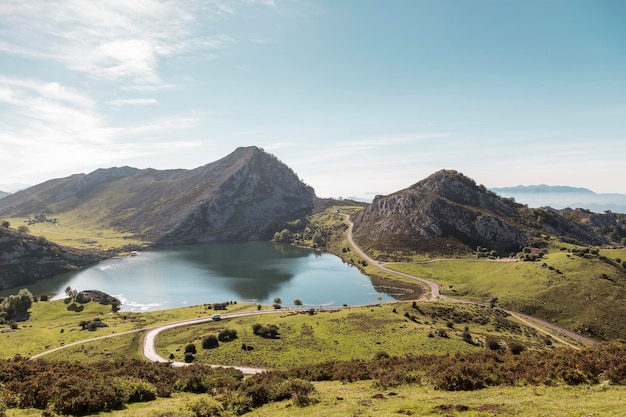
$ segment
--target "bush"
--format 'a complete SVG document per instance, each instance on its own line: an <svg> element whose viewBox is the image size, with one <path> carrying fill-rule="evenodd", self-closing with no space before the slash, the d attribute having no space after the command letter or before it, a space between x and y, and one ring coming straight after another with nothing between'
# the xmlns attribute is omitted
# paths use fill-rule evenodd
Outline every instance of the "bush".
<svg viewBox="0 0 626 417"><path fill-rule="evenodd" d="M132 377L121 377L115 379L113 383L117 385L124 392L124 396L128 399L125 401L129 403L138 402L145 402L155 400L157 397L157 390L154 385L146 381Z"/></svg>
<svg viewBox="0 0 626 417"><path fill-rule="evenodd" d="M186 352L184 355L184 362L187 363L192 363L195 359L194 354L190 352Z"/></svg>
<svg viewBox="0 0 626 417"><path fill-rule="evenodd" d="M486 347L491 350L496 351L500 349L500 345L499 340L492 336L487 336L486 341Z"/></svg>
<svg viewBox="0 0 626 417"><path fill-rule="evenodd" d="M519 355L520 354L526 350L526 346L523 344L519 342L515 341L508 343L508 348L510 349L511 353L515 355Z"/></svg>
<svg viewBox="0 0 626 417"><path fill-rule="evenodd" d="M202 348L205 349L213 349L219 347L219 343L218 338L214 335L207 335L209 336L205 336L202 340Z"/></svg>
<svg viewBox="0 0 626 417"><path fill-rule="evenodd" d="M271 325L265 326L258 324L254 324L252 327L253 333L258 336L265 338L277 338L279 334L277 325Z"/></svg>
<svg viewBox="0 0 626 417"><path fill-rule="evenodd" d="M237 339L237 331L233 329L223 329L218 335L218 340L222 342L228 342Z"/></svg>
<svg viewBox="0 0 626 417"><path fill-rule="evenodd" d="M197 352L195 344L191 343L190 343L185 346L185 353L189 353L196 354Z"/></svg>
<svg viewBox="0 0 626 417"><path fill-rule="evenodd" d="M216 400L212 398L202 398L195 402L190 405L190 409L196 417L211 417L220 416L224 415L224 407Z"/></svg>

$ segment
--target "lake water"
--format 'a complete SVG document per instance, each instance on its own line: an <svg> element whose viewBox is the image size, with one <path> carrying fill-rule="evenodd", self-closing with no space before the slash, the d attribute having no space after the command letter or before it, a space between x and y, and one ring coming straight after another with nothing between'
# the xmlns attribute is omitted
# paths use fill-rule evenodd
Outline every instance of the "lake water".
<svg viewBox="0 0 626 417"><path fill-rule="evenodd" d="M251 302L271 305L275 297L280 297L284 306L291 306L296 298L310 307L373 304L379 303L378 297L382 297L382 301L392 301L392 297L374 288L370 280L356 268L344 263L336 256L297 247L266 242L249 242L238 244L215 244L180 246L147 251L136 256L106 260L85 270L42 281L30 288L33 293L44 293L55 294L55 298L64 298L64 288L69 286L80 291L93 289L103 291L120 299L123 311L138 311L157 310L209 303L229 301Z"/></svg>

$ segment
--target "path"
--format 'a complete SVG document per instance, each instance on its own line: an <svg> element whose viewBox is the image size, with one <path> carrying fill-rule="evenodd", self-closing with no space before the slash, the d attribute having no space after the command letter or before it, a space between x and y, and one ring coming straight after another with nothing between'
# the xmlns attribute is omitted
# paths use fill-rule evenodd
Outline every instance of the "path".
<svg viewBox="0 0 626 417"><path fill-rule="evenodd" d="M160 356L157 352L156 347L156 338L161 332L178 327L199 324L214 321L211 317L205 317L203 318L193 319L157 326L148 331L144 337L143 344L143 353L146 358L154 362L161 362L165 363L169 362L174 366L184 366L189 365L183 362L173 362ZM263 310L250 312L227 314L221 315L222 320L248 316L267 314L273 314L288 311L285 309L275 309L273 310ZM268 370L257 368L218 365L209 365L212 367L227 367L239 370L245 374L253 374L265 372Z"/></svg>
<svg viewBox="0 0 626 417"><path fill-rule="evenodd" d="M431 300L443 299L456 302L480 305L486 305L479 302L451 297L440 294L440 285L434 282L408 274L390 269L383 264L371 258L354 242L352 234L353 230L353 224L348 214L342 214L345 220L348 224L347 239L354 250L371 265L381 270L397 275L422 282L428 286L430 290L430 296L424 299ZM580 348L568 342L562 338L544 329L544 327L582 343L586 345L592 345L596 343L595 341L540 319L509 310L501 309L527 325L544 334L548 335L559 342L575 349L579 350Z"/></svg>
<svg viewBox="0 0 626 417"><path fill-rule="evenodd" d="M74 342L34 355L31 360L68 347L117 336L138 332L147 331L144 337L142 348L143 353L146 358L154 362L170 363L174 366L184 366L189 364L181 362L173 362L160 356L156 349L156 338L161 332L178 327L199 324L213 321L212 317L204 317L155 326L150 328L143 328ZM370 257L353 241L353 224L348 214L342 214L348 224L347 238L352 248L365 260L371 265L383 271L421 282L430 288L430 296L424 299L432 301L442 299L455 302L482 305L483 303L440 295L440 286L436 283L423 278L392 270ZM507 313L540 332L548 335L559 342L578 350L579 348L543 328L544 327L578 341L586 345L591 345L597 342L545 321L519 313L502 309ZM220 317L223 319L230 319L240 317L287 312L295 309L276 309L239 313L225 314ZM227 367L239 370L245 374L253 374L266 372L266 369L246 367L219 365L208 365L212 367Z"/></svg>
<svg viewBox="0 0 626 417"><path fill-rule="evenodd" d="M408 278L413 280L417 280L428 286L430 289L430 295L429 299L433 299L448 298L440 295L440 288L439 284L429 281L425 279L408 274L396 271L386 267L382 264L370 257L354 242L352 233L354 225L348 214L343 214L344 218L348 224L347 239L352 248L369 264L374 266L379 269L390 273Z"/></svg>

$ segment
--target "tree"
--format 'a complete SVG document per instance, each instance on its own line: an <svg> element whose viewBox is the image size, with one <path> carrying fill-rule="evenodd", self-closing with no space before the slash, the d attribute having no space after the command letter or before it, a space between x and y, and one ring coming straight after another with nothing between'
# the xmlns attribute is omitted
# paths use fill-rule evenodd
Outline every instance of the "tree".
<svg viewBox="0 0 626 417"><path fill-rule="evenodd" d="M282 301L280 297L275 297L273 301L273 307L276 309L280 309L281 307Z"/></svg>
<svg viewBox="0 0 626 417"><path fill-rule="evenodd" d="M275 233L274 238L277 242L284 243L291 243L293 240L293 235L288 229L284 229L280 232Z"/></svg>
<svg viewBox="0 0 626 417"><path fill-rule="evenodd" d="M4 220L1 222L1 226L4 228L8 229L10 227L10 223L8 221Z"/></svg>
<svg viewBox="0 0 626 417"><path fill-rule="evenodd" d="M197 352L195 344L191 343L190 343L186 345L185 349L185 353L190 353L194 354Z"/></svg>
<svg viewBox="0 0 626 417"><path fill-rule="evenodd" d="M21 289L17 295L11 295L3 300L2 304L2 308L6 313L7 317L13 317L26 315L29 309L31 308L34 298L31 292L27 289Z"/></svg>
<svg viewBox="0 0 626 417"><path fill-rule="evenodd" d="M75 300L78 294L78 291L74 289L72 289L69 285L64 291L67 296L70 300Z"/></svg>
<svg viewBox="0 0 626 417"><path fill-rule="evenodd" d="M298 307L302 306L303 304L301 300L299 299L294 299L293 302L294 305Z"/></svg>
<svg viewBox="0 0 626 417"><path fill-rule="evenodd" d="M30 229L25 225L21 225L16 229L21 233L29 233Z"/></svg>

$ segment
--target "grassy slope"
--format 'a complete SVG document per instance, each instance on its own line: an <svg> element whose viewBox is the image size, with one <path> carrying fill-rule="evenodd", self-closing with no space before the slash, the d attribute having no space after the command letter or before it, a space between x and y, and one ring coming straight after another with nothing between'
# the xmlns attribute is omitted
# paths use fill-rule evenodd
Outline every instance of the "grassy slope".
<svg viewBox="0 0 626 417"><path fill-rule="evenodd" d="M71 304L66 304L64 300L33 303L29 319L18 323L18 330L11 331L8 325L0 326L1 330L7 333L0 333L0 359L11 358L17 354L27 357L40 353L46 350L79 341L102 336L118 334L127 331L145 328L159 324L195 318L212 314L212 310L208 310L203 306L189 307L145 313L131 313L127 312L111 313L111 307L93 303L82 305L82 311L72 311ZM49 356L50 358L63 359L67 358L96 360L109 355L130 355L139 357L140 340L135 333L127 336L117 336L107 340L67 348ZM92 331L82 330L78 323L82 321L90 321L97 317L109 326ZM253 305L244 304L229 306L229 312L255 309ZM83 345L87 348L82 350Z"/></svg>
<svg viewBox="0 0 626 417"><path fill-rule="evenodd" d="M51 223L39 223L28 225L31 234L35 236L43 236L48 240L60 245L84 249L108 250L121 248L127 245L141 246L145 243L133 237L130 233L126 233L108 228L103 228L101 224L95 219L86 215L79 217L72 217L61 214L52 216L58 220L58 227ZM13 218L7 219L12 226L16 228L21 225L25 225L25 218Z"/></svg>
<svg viewBox="0 0 626 417"><path fill-rule="evenodd" d="M513 319L493 309L473 305L463 306L453 303L418 303L419 311L411 307L411 303L400 303L378 306L351 308L333 312L320 312L312 316L305 313L283 313L269 316L241 318L172 329L158 338L158 350L164 358L173 352L175 360L182 361L185 347L188 343L194 343L198 351L195 362L229 365L238 365L267 368L282 368L331 360L369 359L381 352L394 356L427 353L434 354L472 351L480 348L462 341L462 333L467 325L474 340L478 336L483 342L488 335L496 337L504 342L517 341L533 348L545 348L545 338L535 330L519 324ZM239 338L231 342L224 342L216 349L207 350L201 349L201 338L211 334L218 335L222 329L235 329ZM253 334L251 326L256 323L279 326L280 339L264 339ZM254 351L245 351L241 349L242 344L254 346ZM428 336L444 330L449 337ZM405 313L410 315L414 320L407 318Z"/></svg>
<svg viewBox="0 0 626 417"><path fill-rule="evenodd" d="M450 392L434 390L426 387L404 386L388 390L381 390L368 381L352 383L329 382L315 383L318 393L318 403L302 408L293 406L291 400L270 404L245 415L251 417L296 417L361 416L365 417L431 416L487 417L496 415L502 417L541 417L622 416L626 395L626 388L622 386L498 387L466 392ZM191 417L188 406L207 395L175 394L170 398L160 398L154 402L130 404L126 409L98 414L104 417L143 417L158 416ZM7 411L7 417L41 417L41 410L23 410L11 409ZM455 406L468 406L468 411L441 410Z"/></svg>
<svg viewBox="0 0 626 417"><path fill-rule="evenodd" d="M554 321L563 327L598 337L612 339L626 337L626 323L618 318L626 316L626 272L597 259L587 259L572 255L554 248L541 262L496 262L485 260L445 260L419 264L388 264L390 268L441 283L448 290L444 294L486 301L492 295L498 296L500 305L506 308ZM619 257L626 250L611 250L611 255Z"/></svg>

